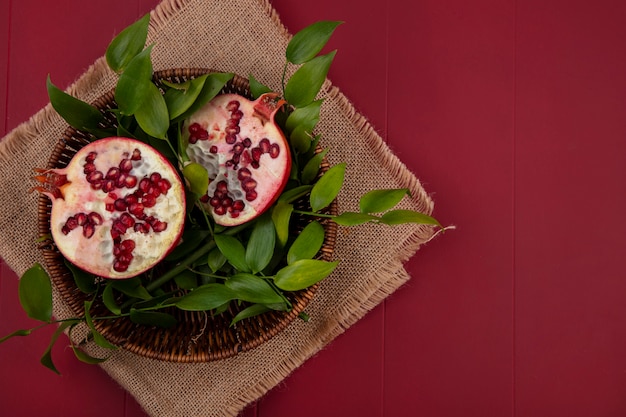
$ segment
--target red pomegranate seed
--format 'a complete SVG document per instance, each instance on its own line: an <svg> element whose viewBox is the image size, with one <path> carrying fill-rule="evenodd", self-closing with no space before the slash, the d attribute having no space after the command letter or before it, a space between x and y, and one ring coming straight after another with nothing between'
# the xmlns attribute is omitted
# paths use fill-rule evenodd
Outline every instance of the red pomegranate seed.
<svg viewBox="0 0 626 417"><path fill-rule="evenodd" d="M233 112L238 110L240 105L239 101L233 100L227 104L226 108L229 112Z"/></svg>
<svg viewBox="0 0 626 417"><path fill-rule="evenodd" d="M127 227L130 227L134 226L135 222L131 215L125 212L120 217L120 219L119 219L122 224Z"/></svg>
<svg viewBox="0 0 626 417"><path fill-rule="evenodd" d="M114 179L107 179L102 182L102 191L107 192L107 193L114 190L116 188L115 181Z"/></svg>
<svg viewBox="0 0 626 417"><path fill-rule="evenodd" d="M270 143L269 139L265 138L263 138L259 143L259 147L260 147L263 153L268 153L270 149Z"/></svg>
<svg viewBox="0 0 626 417"><path fill-rule="evenodd" d="M96 171L96 168L95 164L91 163L86 163L84 166L84 170L82 171L86 174L90 174L92 172Z"/></svg>
<svg viewBox="0 0 626 417"><path fill-rule="evenodd" d="M87 215L84 213L78 213L76 216L77 221L79 226L80 226L84 225L87 220Z"/></svg>
<svg viewBox="0 0 626 417"><path fill-rule="evenodd" d="M96 152L89 152L85 159L87 163L92 163L95 161L97 154Z"/></svg>
<svg viewBox="0 0 626 417"><path fill-rule="evenodd" d="M245 191L251 191L255 189L257 185L257 182L253 179L250 177L248 178L246 178L242 181L241 182L242 189Z"/></svg>
<svg viewBox="0 0 626 417"><path fill-rule="evenodd" d="M209 152L213 154L215 154L219 151L218 150L217 146L214 145L210 147Z"/></svg>
<svg viewBox="0 0 626 417"><path fill-rule="evenodd" d="M91 212L88 216L88 220L95 225L100 225L103 223L103 219L101 215L99 213L95 212Z"/></svg>
<svg viewBox="0 0 626 417"><path fill-rule="evenodd" d="M70 231L74 229L79 226L77 219L75 217L71 217L69 218L68 218L65 224L65 225Z"/></svg>
<svg viewBox="0 0 626 417"><path fill-rule="evenodd" d="M121 172L117 178L115 180L115 184L117 188L123 188L126 184L127 173L123 172Z"/></svg>
<svg viewBox="0 0 626 417"><path fill-rule="evenodd" d="M87 174L86 178L89 183L93 185L93 184L97 182L101 182L103 178L103 176L102 172L98 171L94 171Z"/></svg>
<svg viewBox="0 0 626 417"><path fill-rule="evenodd" d="M221 205L221 201L219 198L214 196L214 197L209 200L209 204L213 207L217 207Z"/></svg>
<svg viewBox="0 0 626 417"><path fill-rule="evenodd" d="M139 183L139 188L142 192L147 193L150 186L150 180L147 178L143 178Z"/></svg>
<svg viewBox="0 0 626 417"><path fill-rule="evenodd" d="M262 154L263 154L263 152L261 148L257 147L256 148L252 148L251 151L252 160L256 162L259 162Z"/></svg>
<svg viewBox="0 0 626 417"><path fill-rule="evenodd" d="M245 203L241 200L235 200L232 206L233 210L240 211L242 211L245 207Z"/></svg>
<svg viewBox="0 0 626 417"><path fill-rule="evenodd" d="M280 148L278 144L274 143L270 146L270 148L269 153L270 157L274 159L278 157L280 152Z"/></svg>
<svg viewBox="0 0 626 417"><path fill-rule="evenodd" d="M158 183L159 180L161 180L161 175L157 172L150 174L150 180L153 184Z"/></svg>
<svg viewBox="0 0 626 417"><path fill-rule="evenodd" d="M129 159L122 159L119 165L120 170L123 172L128 172L133 168L132 161Z"/></svg>
<svg viewBox="0 0 626 417"><path fill-rule="evenodd" d="M116 260L113 265L113 269L116 271L121 273L126 271L128 269L129 265L118 260Z"/></svg>
<svg viewBox="0 0 626 417"><path fill-rule="evenodd" d="M120 169L116 167L111 167L108 171L106 175L106 178L109 179L117 179L120 173Z"/></svg>
<svg viewBox="0 0 626 417"><path fill-rule="evenodd" d="M125 252L132 252L136 246L134 241L132 240L127 239L127 240L122 241L119 246L122 251Z"/></svg>
<svg viewBox="0 0 626 417"><path fill-rule="evenodd" d="M134 149L132 153L131 160L132 160L136 161L141 159L141 153L139 149Z"/></svg>
<svg viewBox="0 0 626 417"><path fill-rule="evenodd" d="M214 213L218 215L224 215L226 212L226 208L220 205L220 206L214 208Z"/></svg>
<svg viewBox="0 0 626 417"><path fill-rule="evenodd" d="M242 141L242 145L243 144L245 148L249 148L251 146L252 142L250 138L246 138Z"/></svg>
<svg viewBox="0 0 626 417"><path fill-rule="evenodd" d="M125 185L127 188L131 188L135 187L137 183L137 178L134 176L130 175L126 177L125 181Z"/></svg>
<svg viewBox="0 0 626 417"><path fill-rule="evenodd" d="M252 202L250 201L254 201L257 197L257 193L255 190L251 190L246 193L246 200Z"/></svg>
<svg viewBox="0 0 626 417"><path fill-rule="evenodd" d="M237 139L235 135L229 134L227 134L225 139L226 143L230 144L234 144L235 143Z"/></svg>
<svg viewBox="0 0 626 417"><path fill-rule="evenodd" d="M128 211L132 214L138 218L139 218L143 217L144 213L144 207L142 203L134 203L129 205Z"/></svg>
<svg viewBox="0 0 626 417"><path fill-rule="evenodd" d="M250 170L246 168L241 168L238 172L238 179L241 181L252 176L252 174Z"/></svg>
<svg viewBox="0 0 626 417"><path fill-rule="evenodd" d="M83 236L88 239L92 237L93 236L95 232L95 228L94 224L90 223L86 223L83 227Z"/></svg>
<svg viewBox="0 0 626 417"><path fill-rule="evenodd" d="M142 201L141 201L144 206L145 207L149 207L147 208L154 207L156 204L156 198L155 196L150 194L147 194L142 197Z"/></svg>

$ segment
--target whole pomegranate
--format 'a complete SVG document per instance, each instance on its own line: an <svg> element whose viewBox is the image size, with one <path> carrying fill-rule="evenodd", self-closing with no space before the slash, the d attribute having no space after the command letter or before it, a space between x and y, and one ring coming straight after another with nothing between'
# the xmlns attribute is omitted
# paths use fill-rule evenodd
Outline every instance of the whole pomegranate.
<svg viewBox="0 0 626 417"><path fill-rule="evenodd" d="M183 138L187 144L186 152L191 161L201 164L206 168L209 174L209 183L207 192L200 200L219 225L230 226L241 224L255 218L266 210L280 195L289 177L291 166L291 158L289 146L284 135L274 120L275 113L286 101L277 99L278 95L274 93L267 93L253 101L236 94L223 94L216 97L186 120L183 125Z"/></svg>
<svg viewBox="0 0 626 417"><path fill-rule="evenodd" d="M52 201L50 224L52 237L59 250L69 262L100 277L120 279L136 276L157 264L178 242L184 226L185 212L185 200L183 184L173 166L155 149L137 140L118 137L95 140L78 151L64 169L38 170L41 174L34 178L43 183L37 190L47 195Z"/></svg>

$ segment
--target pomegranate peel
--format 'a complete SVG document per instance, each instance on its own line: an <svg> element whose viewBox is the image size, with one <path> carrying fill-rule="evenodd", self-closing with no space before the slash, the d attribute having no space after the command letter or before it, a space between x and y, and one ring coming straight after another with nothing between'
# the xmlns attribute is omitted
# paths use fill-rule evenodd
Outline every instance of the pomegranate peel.
<svg viewBox="0 0 626 417"><path fill-rule="evenodd" d="M185 210L185 199L183 185L173 166L158 151L142 142L133 139L115 137L96 140L79 150L64 169L36 170L35 180L41 183L35 190L48 196L52 202L50 225L52 237L58 249L68 261L85 270L103 278L125 279L135 276L151 268L166 256L178 242L184 228Z"/></svg>
<svg viewBox="0 0 626 417"><path fill-rule="evenodd" d="M266 93L253 101L236 94L223 94L216 97L184 121L182 134L186 147L185 151L191 162L203 165L209 174L208 190L200 199L201 203L212 216L217 224L231 226L242 224L257 217L270 207L277 199L287 183L291 168L291 157L289 145L283 133L275 121L275 113L287 102L275 93Z"/></svg>

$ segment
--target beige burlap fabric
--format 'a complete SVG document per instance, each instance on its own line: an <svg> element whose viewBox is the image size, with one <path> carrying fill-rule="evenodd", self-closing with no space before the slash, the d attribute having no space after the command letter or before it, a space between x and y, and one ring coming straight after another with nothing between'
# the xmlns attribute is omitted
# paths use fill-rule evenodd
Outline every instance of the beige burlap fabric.
<svg viewBox="0 0 626 417"><path fill-rule="evenodd" d="M101 366L120 384L131 393L149 414L156 416L234 416L249 403L260 397L406 281L409 277L401 264L433 235L433 228L413 225L392 227L370 225L340 230L335 256L342 261L334 274L324 281L313 302L307 309L312 318L310 322L295 321L283 332L258 348L229 359L203 364L179 364L149 360L123 351L117 352ZM166 0L152 12L149 42L156 44L153 53L155 69L182 67L201 67L234 72L246 76L251 73L262 82L277 89L284 61L284 50L290 36L266 0L235 0L228 2L213 0ZM324 146L330 147L329 162L347 161L347 180L339 200L341 210L355 210L359 196L373 188L409 187L413 198L404 205L430 214L433 204L418 181L390 151L367 121L357 113L343 94L328 82L321 95L326 99L318 132L323 135ZM3 214L0 218L0 256L19 274L42 259L36 248L36 195L28 193L30 185L23 181L32 174L32 167L45 166L51 149L65 128L64 122L47 106L0 141L0 186L4 195ZM88 102L115 86L116 79L101 58L68 90ZM60 318L68 314L68 308L55 295L55 314ZM97 347L89 347L92 353L98 354Z"/></svg>

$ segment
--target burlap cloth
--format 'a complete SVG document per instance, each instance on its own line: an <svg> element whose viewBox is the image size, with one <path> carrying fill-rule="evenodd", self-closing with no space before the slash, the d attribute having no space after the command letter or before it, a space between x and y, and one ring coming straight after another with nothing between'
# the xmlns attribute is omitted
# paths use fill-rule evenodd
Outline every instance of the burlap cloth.
<svg viewBox="0 0 626 417"><path fill-rule="evenodd" d="M255 349L232 358L204 364L179 364L146 359L124 351L117 351L101 367L135 397L148 414L155 416L234 416L248 404L259 398L410 278L402 265L421 245L433 236L433 228L413 225L392 227L369 225L340 230L335 256L342 261L334 274L325 280L307 311L313 319L308 324L298 319L277 336ZM263 83L278 89L284 61L284 51L290 36L267 0L165 0L153 11L148 43L156 43L153 53L155 69L182 67L202 67L233 72L246 76L251 73ZM27 191L32 185L24 180L32 175L32 168L45 166L51 150L60 137L66 125L48 105L0 141L0 187L4 196L0 224L0 255L19 276L35 262L44 262L36 246L36 195ZM404 206L431 213L432 203L416 178L390 151L364 117L357 113L343 94L328 81L320 96L325 97L319 129L325 146L330 147L329 158L331 163L348 162L347 180L339 200L341 210L357 210L358 197L368 190L376 188L409 187L413 198ZM101 58L67 90L86 101L91 101L115 86L116 77ZM68 309L55 294L55 315L63 318L69 314ZM99 354L97 348L89 347L92 353Z"/></svg>

